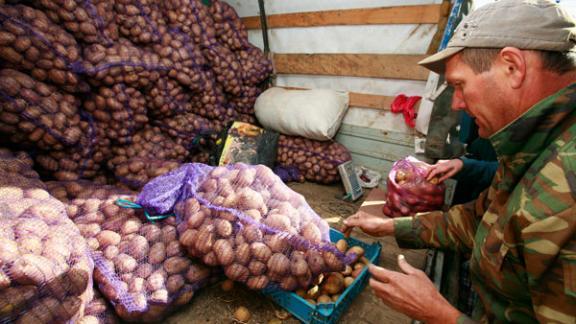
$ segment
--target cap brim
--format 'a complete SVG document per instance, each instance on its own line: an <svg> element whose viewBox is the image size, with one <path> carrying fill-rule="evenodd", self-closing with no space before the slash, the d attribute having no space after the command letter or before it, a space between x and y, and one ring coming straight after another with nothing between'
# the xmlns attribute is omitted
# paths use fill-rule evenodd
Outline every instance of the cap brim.
<svg viewBox="0 0 576 324"><path fill-rule="evenodd" d="M444 73L445 67L445 60L459 52L465 48L463 47L449 47L437 53L426 58L418 63L420 65L430 70L439 74Z"/></svg>

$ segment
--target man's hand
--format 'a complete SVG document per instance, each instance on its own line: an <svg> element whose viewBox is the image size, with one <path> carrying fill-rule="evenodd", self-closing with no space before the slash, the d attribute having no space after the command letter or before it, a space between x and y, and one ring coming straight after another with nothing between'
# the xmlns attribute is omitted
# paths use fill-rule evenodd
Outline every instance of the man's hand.
<svg viewBox="0 0 576 324"><path fill-rule="evenodd" d="M424 272L411 266L405 259L403 255L398 255L398 264L403 273L389 270L373 265L368 266L372 277L369 282L376 296L380 298L383 302L392 308L409 316L413 319L423 321L427 323L455 323L460 315L460 312L448 303L439 292Z"/></svg>
<svg viewBox="0 0 576 324"><path fill-rule="evenodd" d="M358 211L357 213L351 216L344 220L344 227L342 228L342 232L346 233L352 230L353 227L358 227L367 234L378 237L383 236L394 235L394 224L393 219L376 216L362 211Z"/></svg>
<svg viewBox="0 0 576 324"><path fill-rule="evenodd" d="M440 183L453 176L459 172L463 167L463 161L459 159L453 159L449 160L439 160L436 164L431 166L425 178L429 181L435 177L440 175L439 181Z"/></svg>

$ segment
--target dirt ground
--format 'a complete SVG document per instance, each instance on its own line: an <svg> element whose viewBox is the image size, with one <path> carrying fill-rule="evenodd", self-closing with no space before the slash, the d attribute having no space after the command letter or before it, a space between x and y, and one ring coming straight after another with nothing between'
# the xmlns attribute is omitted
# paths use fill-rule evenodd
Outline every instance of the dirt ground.
<svg viewBox="0 0 576 324"><path fill-rule="evenodd" d="M233 323L233 312L237 307L242 306L247 307L253 316L249 323L264 323L285 324L300 323L294 316L281 321L276 317L275 312L282 311L280 307L260 293L250 290L240 284L236 284L233 290L227 293L221 290L220 283L215 283L199 291L190 304L181 309L163 322L174 324L203 323ZM296 191L304 195L310 206L334 228L340 228L343 219L352 214L361 206L362 198L353 203L340 200L344 193L342 185L326 186L310 183L289 185ZM371 289L367 286L358 296L342 316L339 322L353 324L410 323L411 319L388 308L374 295ZM409 262L416 267L423 268L425 261L425 251L407 250L400 249L392 238L377 239L382 245L382 249L379 264L387 268L398 270L396 262L398 254L403 253ZM368 243L373 243L376 239L356 231L351 235Z"/></svg>

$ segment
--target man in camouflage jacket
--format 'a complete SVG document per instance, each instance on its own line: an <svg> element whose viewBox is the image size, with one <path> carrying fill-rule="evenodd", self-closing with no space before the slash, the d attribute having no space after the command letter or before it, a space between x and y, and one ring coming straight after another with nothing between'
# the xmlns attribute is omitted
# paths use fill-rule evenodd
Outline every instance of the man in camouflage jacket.
<svg viewBox="0 0 576 324"><path fill-rule="evenodd" d="M522 323L545 322L576 323L576 93L575 24L571 17L550 0L503 0L477 9L461 22L447 48L419 63L432 70L444 74L454 89L452 109L463 109L475 117L481 137L489 138L497 153L500 164L491 187L474 202L453 207L447 212L433 212L391 220L360 213L345 220L345 230L356 225L370 235L395 235L400 247L413 248L435 247L462 251L471 255L470 269L474 286L483 304L484 315L476 320L491 322L515 322ZM390 306L416 319L432 323L451 323L472 321L454 308L439 294L423 272L412 267L400 256L399 263L402 273L370 265L372 277L370 284L377 296Z"/></svg>

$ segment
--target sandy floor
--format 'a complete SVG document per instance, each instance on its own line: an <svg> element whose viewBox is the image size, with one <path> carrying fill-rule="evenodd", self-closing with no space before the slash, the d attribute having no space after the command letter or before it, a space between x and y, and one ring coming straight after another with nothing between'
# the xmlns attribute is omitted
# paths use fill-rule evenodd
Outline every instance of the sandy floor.
<svg viewBox="0 0 576 324"><path fill-rule="evenodd" d="M178 324L191 323L233 323L233 311L240 306L246 306L252 314L252 318L248 323L300 323L294 316L280 322L274 312L283 310L260 293L252 291L238 284L232 291L227 293L222 291L218 282L198 292L190 305L180 310L167 319L164 323ZM361 203L361 199L355 203L345 202L340 199L344 193L341 185L325 186L309 183L290 185L294 190L305 196L311 207L333 227L340 228L342 220L356 211ZM398 324L411 322L409 318L390 309L376 298L369 287L366 287L353 302L341 318L340 323L360 324L365 323L391 323ZM422 269L425 261L425 251L405 250L400 249L392 238L377 239L382 243L382 250L379 265L392 269L397 269L396 260L398 254L403 253L411 264ZM353 236L369 243L376 239L354 231Z"/></svg>

